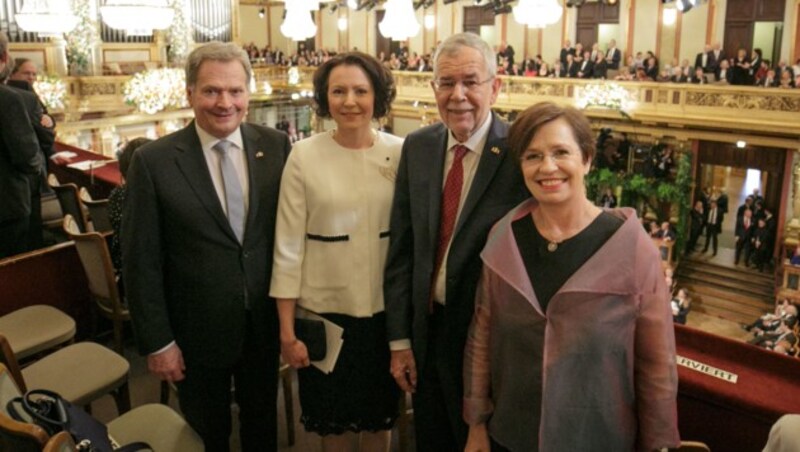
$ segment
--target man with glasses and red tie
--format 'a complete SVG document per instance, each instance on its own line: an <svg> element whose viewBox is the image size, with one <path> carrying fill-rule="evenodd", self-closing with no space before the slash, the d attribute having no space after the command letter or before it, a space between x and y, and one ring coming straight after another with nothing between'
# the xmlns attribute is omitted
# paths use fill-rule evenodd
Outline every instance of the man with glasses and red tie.
<svg viewBox="0 0 800 452"><path fill-rule="evenodd" d="M398 171L391 221L391 239L384 284L388 335L392 352L391 372L400 387L413 395L417 451L460 451L465 447L468 429L462 418L463 376L463 350L474 307L475 291L482 266L479 255L491 227L503 215L528 196L517 164L507 152L506 140L508 125L491 112L502 82L496 76L496 56L487 43L473 33L461 33L450 37L440 44L433 57L434 77L432 86L442 122L423 128L408 135L404 144Z"/></svg>

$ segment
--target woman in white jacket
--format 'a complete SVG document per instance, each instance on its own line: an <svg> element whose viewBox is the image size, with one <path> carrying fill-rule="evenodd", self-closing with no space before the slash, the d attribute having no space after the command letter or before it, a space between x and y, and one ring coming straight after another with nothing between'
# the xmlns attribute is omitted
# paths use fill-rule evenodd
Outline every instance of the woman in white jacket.
<svg viewBox="0 0 800 452"><path fill-rule="evenodd" d="M333 118L336 128L296 143L284 169L279 202L273 270L270 295L277 299L280 322L281 353L285 361L298 369L303 424L307 430L320 434L324 451L350 450L357 436L363 451L388 451L390 432L397 417L399 391L389 372L390 356L386 339L384 305L382 290L384 266L388 249L390 212L402 139L373 129L373 121L387 115L396 92L391 73L374 58L358 51L336 56L321 66L314 75L316 109L319 118ZM344 328L342 349L332 373L326 374L309 364L308 348L296 335L294 326L295 310L298 305L323 317Z"/></svg>

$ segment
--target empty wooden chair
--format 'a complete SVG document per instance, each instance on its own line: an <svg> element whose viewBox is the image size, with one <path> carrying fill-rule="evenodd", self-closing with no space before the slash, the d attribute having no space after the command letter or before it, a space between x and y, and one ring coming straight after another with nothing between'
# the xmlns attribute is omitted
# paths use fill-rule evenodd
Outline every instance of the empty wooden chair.
<svg viewBox="0 0 800 452"><path fill-rule="evenodd" d="M101 315L111 320L113 326L114 340L114 349L120 354L124 354L123 337L123 327L125 322L130 320L130 314L123 302L119 292L111 259L106 240L99 232L81 232L76 221L71 215L66 214L63 221L63 228L70 239L74 241L82 265L88 281L90 293Z"/></svg>
<svg viewBox="0 0 800 452"><path fill-rule="evenodd" d="M64 215L71 214L75 220L80 231L84 233L87 229L87 214L85 213L79 200L78 187L74 184L69 183L65 184L60 184L54 175L48 176L48 183L56 194L62 211Z"/></svg>
<svg viewBox="0 0 800 452"><path fill-rule="evenodd" d="M0 333L6 337L15 356L21 361L32 356L67 343L71 343L75 335L76 329L75 321L70 316L51 306L43 305L34 305L22 308L0 317Z"/></svg>
<svg viewBox="0 0 800 452"><path fill-rule="evenodd" d="M126 359L107 348L92 342L81 342L64 347L44 357L24 368L20 367L4 335L0 334L0 362L7 367L20 391L24 393L29 389L47 389L57 392L66 400L76 405L87 406L93 401L107 394L111 394L114 398L119 413L127 412L130 408L130 400L128 382L130 365Z"/></svg>
<svg viewBox="0 0 800 452"><path fill-rule="evenodd" d="M81 202L88 212L89 216L90 229L97 232L109 232L113 229L110 220L108 206L108 199L100 199L96 200L92 198L88 191L85 187L81 187L79 191L79 197Z"/></svg>

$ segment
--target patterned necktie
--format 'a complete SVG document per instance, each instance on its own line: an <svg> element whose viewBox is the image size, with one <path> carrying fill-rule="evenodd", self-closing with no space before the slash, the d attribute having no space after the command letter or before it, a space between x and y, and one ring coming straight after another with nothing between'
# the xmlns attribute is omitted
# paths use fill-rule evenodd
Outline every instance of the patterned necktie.
<svg viewBox="0 0 800 452"><path fill-rule="evenodd" d="M227 216L232 229L239 242L242 243L244 235L245 225L245 208L243 196L243 191L236 171L231 158L228 152L232 146L232 142L225 140L221 140L211 148L218 153L220 158L219 162L224 188L227 211Z"/></svg>
<svg viewBox="0 0 800 452"><path fill-rule="evenodd" d="M436 258L431 288L430 305L432 311L433 295L435 291L436 282L446 252L453 234L461 196L463 181L463 159L469 149L462 145L458 145L453 148L454 154L452 165L447 175L442 195L440 226Z"/></svg>

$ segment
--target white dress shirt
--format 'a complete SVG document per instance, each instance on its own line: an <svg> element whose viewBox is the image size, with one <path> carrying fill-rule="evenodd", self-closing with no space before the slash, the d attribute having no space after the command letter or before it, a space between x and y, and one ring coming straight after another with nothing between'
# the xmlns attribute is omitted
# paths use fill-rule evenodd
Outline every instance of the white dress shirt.
<svg viewBox="0 0 800 452"><path fill-rule="evenodd" d="M215 190L226 215L228 210L226 202L225 192L223 179L220 167L220 161L221 157L219 153L212 148L222 140L215 137L204 130L195 122L195 125ZM245 216L249 209L249 176L246 156L244 151L243 140L240 128L236 128L235 132L223 139L233 143L228 152L231 159L241 185L244 198Z"/></svg>
<svg viewBox="0 0 800 452"><path fill-rule="evenodd" d="M448 134L447 151L445 157L444 167L443 188L454 159L454 152L453 148L457 145L465 145L469 150L462 161L463 167L463 184L455 224L457 224L465 201L467 197L479 163L480 157L487 140L492 118L491 112L478 129L465 142L460 143L453 137L452 133ZM446 304L446 273L450 244L448 244L435 284L434 299L437 303ZM451 244L456 231L451 237Z"/></svg>

